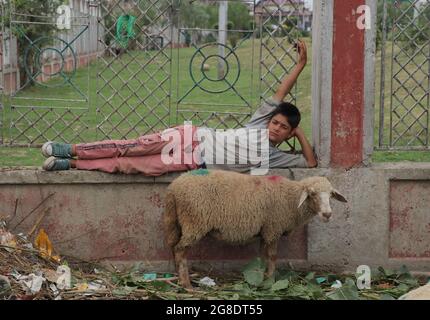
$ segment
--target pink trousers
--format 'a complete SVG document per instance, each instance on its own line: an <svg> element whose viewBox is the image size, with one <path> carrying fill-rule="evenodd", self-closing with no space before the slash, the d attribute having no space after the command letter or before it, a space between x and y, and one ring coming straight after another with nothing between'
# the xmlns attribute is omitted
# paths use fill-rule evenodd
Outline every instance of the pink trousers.
<svg viewBox="0 0 430 320"><path fill-rule="evenodd" d="M164 173L191 170L199 167L192 157L188 156L191 161L181 161L181 163L166 163L162 159L161 153L163 148L173 140L163 141L161 131L156 133L140 136L139 138L130 140L107 140L89 143L77 144L76 147L77 158L76 163L76 168L82 170L97 170L112 173L119 172L128 174L141 173L150 176L158 176ZM178 149L182 155L182 159L186 158L183 154L192 152L198 144L192 138L197 128L194 126L187 126L191 131L191 139L185 137L184 130L185 126L179 126L170 129L172 133L175 129L180 137L180 144ZM186 134L190 134L189 130Z"/></svg>

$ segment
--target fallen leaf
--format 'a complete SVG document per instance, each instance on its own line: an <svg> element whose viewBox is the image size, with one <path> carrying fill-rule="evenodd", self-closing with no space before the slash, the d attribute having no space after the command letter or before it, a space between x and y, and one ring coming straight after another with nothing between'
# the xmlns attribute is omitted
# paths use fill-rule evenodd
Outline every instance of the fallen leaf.
<svg viewBox="0 0 430 320"><path fill-rule="evenodd" d="M12 249L17 247L17 244L15 236L3 228L0 228L0 244L12 248L3 248L9 252L11 252L15 250L16 249Z"/></svg>
<svg viewBox="0 0 430 320"><path fill-rule="evenodd" d="M60 262L61 258L57 255L53 255L53 249L52 244L43 228L41 228L35 240L35 248L38 249L42 256L42 257L49 258L55 261L56 262Z"/></svg>
<svg viewBox="0 0 430 320"><path fill-rule="evenodd" d="M73 289L78 292L87 291L88 289L88 284L86 283L77 283L74 287Z"/></svg>
<svg viewBox="0 0 430 320"><path fill-rule="evenodd" d="M40 271L42 271L45 278L50 282L55 283L57 280L58 276L56 271L51 269L44 268Z"/></svg>
<svg viewBox="0 0 430 320"><path fill-rule="evenodd" d="M379 289L390 289L394 287L394 286L389 283L381 283L377 285L376 288Z"/></svg>
<svg viewBox="0 0 430 320"><path fill-rule="evenodd" d="M246 265L243 274L246 282L254 286L258 286L263 282L264 278L265 265L263 261L259 258L257 258L252 261Z"/></svg>
<svg viewBox="0 0 430 320"><path fill-rule="evenodd" d="M280 280L274 283L272 287L271 288L272 291L277 291L286 289L289 285L289 281L286 279L282 280Z"/></svg>

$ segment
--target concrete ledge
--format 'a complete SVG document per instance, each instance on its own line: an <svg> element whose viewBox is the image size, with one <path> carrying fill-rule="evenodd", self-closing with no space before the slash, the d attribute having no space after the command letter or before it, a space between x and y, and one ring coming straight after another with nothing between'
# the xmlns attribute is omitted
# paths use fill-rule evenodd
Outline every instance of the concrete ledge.
<svg viewBox="0 0 430 320"><path fill-rule="evenodd" d="M111 174L95 171L84 171L76 170L49 172L42 170L41 167L29 166L27 167L4 167L0 168L0 184L32 184L36 183L41 184L53 184L106 183L169 183L181 174L176 172L157 177L149 177L141 175ZM291 171L297 176L303 176L322 175L327 176L335 174L342 174L359 170L362 171L381 171L392 176L394 178L405 179L411 175L419 179L430 179L430 163L426 162L405 162L381 163L374 163L372 166L352 169L326 168L302 169L271 169L267 175L278 175L291 177Z"/></svg>
<svg viewBox="0 0 430 320"><path fill-rule="evenodd" d="M47 232L56 250L62 254L86 260L94 260L128 264L140 261L147 266L153 266L165 270L173 268L170 251L165 247L160 224L164 205L163 201L166 187L179 173L174 173L159 177L146 177L138 175L124 175L74 170L59 172L46 172L36 167L0 168L0 218L9 217L12 228L31 211L37 208L15 231L27 233L42 214L46 214L41 225ZM430 271L430 216L427 211L430 206L430 163L414 163L404 162L377 164L372 166L347 170L327 168L315 169L271 170L268 175L279 175L297 179L315 175L327 176L335 187L345 194L349 202L344 204L333 201L334 214L331 223L325 224L316 218L308 226L281 240L278 253L281 264L292 262L295 267L305 269L355 270L360 263L375 267L380 265L391 268L399 267L404 264L414 271ZM259 254L259 242L240 247L230 246L208 238L190 252L191 260L200 265L208 265L225 269L237 268ZM54 195L40 205L50 194ZM16 200L18 205L14 217Z"/></svg>

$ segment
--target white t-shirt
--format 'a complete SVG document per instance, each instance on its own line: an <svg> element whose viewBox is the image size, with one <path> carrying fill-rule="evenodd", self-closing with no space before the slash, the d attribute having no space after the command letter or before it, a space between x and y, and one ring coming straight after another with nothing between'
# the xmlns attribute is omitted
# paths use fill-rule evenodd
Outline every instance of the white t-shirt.
<svg viewBox="0 0 430 320"><path fill-rule="evenodd" d="M197 136L206 138L201 140L199 147L204 148L205 152L201 153L202 158L208 169L235 170L233 171L245 172L255 168L263 167L267 163L261 161L268 161L268 168L286 168L299 167L308 168L307 162L303 155L299 154L292 154L281 151L270 142L266 131L272 113L279 103L273 99L269 99L263 103L255 112L244 128L238 129L230 129L223 132L216 131L212 128L200 127L197 130Z"/></svg>

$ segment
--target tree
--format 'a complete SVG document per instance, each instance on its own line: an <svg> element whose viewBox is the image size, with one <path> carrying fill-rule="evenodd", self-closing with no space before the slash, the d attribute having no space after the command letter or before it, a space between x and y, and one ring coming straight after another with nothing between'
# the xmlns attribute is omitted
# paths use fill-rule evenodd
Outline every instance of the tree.
<svg viewBox="0 0 430 320"><path fill-rule="evenodd" d="M174 15L173 20L174 25L187 28L205 28L209 27L209 22L210 14L207 9L205 4L188 0L173 0L173 8L176 14Z"/></svg>
<svg viewBox="0 0 430 320"><path fill-rule="evenodd" d="M45 37L37 44L39 48L46 44L48 37L53 35L56 29L55 23L49 24L28 23L24 24L13 23L13 27L12 32L17 39L20 75L21 84L25 84L29 81L32 82L29 78L25 70L25 65L29 66L30 71L33 75L33 57L29 56L28 61L24 61L24 54L25 50L31 43L33 41L42 37ZM34 16L55 17L57 7L65 2L65 0L52 0L48 1L44 0L11 0L10 5L6 7L6 11L3 17L3 23L7 26L11 25L9 18L10 9L11 11L26 15L24 16L20 16L20 19L30 22L40 22L40 18ZM50 20L44 19L45 22Z"/></svg>
<svg viewBox="0 0 430 320"><path fill-rule="evenodd" d="M384 2L382 1L378 1L377 4L377 34L376 43L377 49L379 49L382 43L383 33L383 24L384 6ZM388 35L388 31L392 29L394 18L395 13L393 4L388 3L386 7L387 9L386 19L385 21L386 25L386 29L385 29Z"/></svg>
<svg viewBox="0 0 430 320"><path fill-rule="evenodd" d="M177 14L173 21L175 25L180 24L180 27L191 28L205 28L218 29L218 14L219 4L215 2L213 3L202 3L186 0L175 0L173 6ZM250 30L252 18L250 17L248 8L245 4L239 1L228 2L228 30ZM230 31L228 36L231 44L234 47L240 38L245 33Z"/></svg>
<svg viewBox="0 0 430 320"><path fill-rule="evenodd" d="M239 30L249 30L251 23L252 17L251 19L247 5L241 2L229 2L228 13L228 20L232 22L233 26L234 29Z"/></svg>
<svg viewBox="0 0 430 320"><path fill-rule="evenodd" d="M229 2L228 13L228 19L232 26L232 30L250 30L252 23L252 19L249 13L248 7L244 3L240 2ZM241 38L247 35L247 34L243 32L231 31L228 36L230 43L233 48L237 45L237 41Z"/></svg>
<svg viewBox="0 0 430 320"><path fill-rule="evenodd" d="M386 8L387 8L386 21L386 28L387 40L396 36L396 42L400 42L400 45L406 50L414 51L421 45L429 41L430 35L430 28L428 27L430 19L430 6L429 2L416 3L415 6L411 6L411 3L407 1L396 2L392 1L387 1ZM383 1L378 1L377 39L376 40L377 48L380 48L382 42L383 32Z"/></svg>

